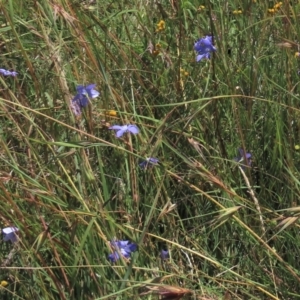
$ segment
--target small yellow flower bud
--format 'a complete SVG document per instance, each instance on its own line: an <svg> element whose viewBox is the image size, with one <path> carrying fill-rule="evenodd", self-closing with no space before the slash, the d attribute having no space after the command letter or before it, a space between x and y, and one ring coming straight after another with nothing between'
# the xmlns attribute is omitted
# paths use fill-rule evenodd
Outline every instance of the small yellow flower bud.
<svg viewBox="0 0 300 300"><path fill-rule="evenodd" d="M235 10L234 9L233 14L238 15L238 14L242 14L242 10Z"/></svg>
<svg viewBox="0 0 300 300"><path fill-rule="evenodd" d="M2 287L6 287L9 283L8 282L3 280L3 281L0 282L0 284Z"/></svg>
<svg viewBox="0 0 300 300"><path fill-rule="evenodd" d="M114 110L110 110L106 112L107 115L112 116L117 116L117 112Z"/></svg>

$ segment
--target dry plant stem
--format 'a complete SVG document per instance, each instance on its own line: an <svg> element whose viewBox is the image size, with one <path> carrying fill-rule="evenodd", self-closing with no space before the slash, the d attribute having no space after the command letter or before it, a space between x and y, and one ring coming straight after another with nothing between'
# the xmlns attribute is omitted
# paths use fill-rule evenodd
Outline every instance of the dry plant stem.
<svg viewBox="0 0 300 300"><path fill-rule="evenodd" d="M246 175L241 166L238 166L239 169L242 174L246 184L248 188L249 193L255 204L257 210L259 214L259 218L261 223L261 227L263 234L264 235L266 231L264 224L264 223L260 207L258 200L255 196L253 189L252 189L249 181Z"/></svg>
<svg viewBox="0 0 300 300"><path fill-rule="evenodd" d="M246 175L241 166L238 166L238 167L242 174L244 178L246 184L248 188L249 193L255 204L257 210L259 214L259 218L261 223L261 227L263 235L264 237L266 232L266 231L260 207L258 200L255 196L254 192ZM271 260L270 261L270 266L272 270L273 283L274 283L276 289L276 285L275 276Z"/></svg>
<svg viewBox="0 0 300 300"><path fill-rule="evenodd" d="M6 267L10 264L12 260L14 255L17 251L18 242L16 242L15 244L14 242L14 247L13 247L8 255L8 257L1 263L1 267Z"/></svg>

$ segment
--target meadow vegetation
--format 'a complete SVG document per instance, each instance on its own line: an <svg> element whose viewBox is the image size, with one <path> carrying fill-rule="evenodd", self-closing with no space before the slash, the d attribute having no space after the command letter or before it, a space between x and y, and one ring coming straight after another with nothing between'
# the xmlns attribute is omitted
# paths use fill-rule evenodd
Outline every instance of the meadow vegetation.
<svg viewBox="0 0 300 300"><path fill-rule="evenodd" d="M1 90L0 95L0 228L18 227L17 241L0 240L0 299L158 299L300 299L300 245L299 230L300 204L300 100L299 91L300 69L300 6L297 1L142 0L92 1L66 0L39 1L29 0L7 0L0 3ZM196 63L195 41L209 35L216 50ZM94 98L91 90L75 87L93 84L100 95ZM72 99L77 99L80 106L72 107ZM118 248L118 241L131 241L123 244Z"/></svg>

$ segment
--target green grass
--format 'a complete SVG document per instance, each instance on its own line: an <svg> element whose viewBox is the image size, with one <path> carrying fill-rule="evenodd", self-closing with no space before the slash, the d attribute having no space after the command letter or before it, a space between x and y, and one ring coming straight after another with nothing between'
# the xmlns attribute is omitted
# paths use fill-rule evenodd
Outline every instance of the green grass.
<svg viewBox="0 0 300 300"><path fill-rule="evenodd" d="M274 14L268 12L277 2L251 1L157 1L122 0L118 1L10 1L0 3L0 30L1 68L20 72L16 78L0 76L0 228L18 226L20 242L13 244L0 241L1 260L0 281L7 281L8 285L0 289L0 299L139 299L141 293L162 288L163 284L189 289L192 293L183 299L298 299L300 286L299 233L300 151L299 57L294 55L298 50L300 5L295 1L285 1ZM101 96L91 101L80 117L75 117L69 107L77 85L95 83ZM112 251L110 241L114 239L128 239L138 244L138 249L129 260L120 260L113 264L106 259ZM217 50L210 59L195 63L194 40L213 33ZM139 134L116 139L109 125L134 123L141 129ZM240 146L252 154L252 166L244 170L233 160ZM138 164L147 157L157 157L161 164L143 171ZM170 259L162 261L159 254L162 249L170 249ZM159 20L165 20L165 30L157 31ZM157 299L157 295L149 293L143 299ZM116 116L109 116L108 110L116 110Z"/></svg>

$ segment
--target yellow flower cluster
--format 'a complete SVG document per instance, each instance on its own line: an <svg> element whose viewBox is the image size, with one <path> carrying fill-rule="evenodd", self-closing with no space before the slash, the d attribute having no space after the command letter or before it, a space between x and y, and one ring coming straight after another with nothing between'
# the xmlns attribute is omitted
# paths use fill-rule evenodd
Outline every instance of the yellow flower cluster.
<svg viewBox="0 0 300 300"><path fill-rule="evenodd" d="M117 112L114 110L109 110L105 112L107 114L105 115L113 116L117 116Z"/></svg>
<svg viewBox="0 0 300 300"><path fill-rule="evenodd" d="M3 280L2 282L1 280L0 286L2 287L6 287L8 284L8 282Z"/></svg>
<svg viewBox="0 0 300 300"><path fill-rule="evenodd" d="M281 2L276 3L273 7L273 8L268 9L268 12L272 14L274 14L279 10L283 3Z"/></svg>
<svg viewBox="0 0 300 300"><path fill-rule="evenodd" d="M158 43L155 45L155 49L153 50L152 55L157 56L160 52L161 46L162 45Z"/></svg>
<svg viewBox="0 0 300 300"><path fill-rule="evenodd" d="M242 14L242 10L234 10L233 13L235 15Z"/></svg>
<svg viewBox="0 0 300 300"><path fill-rule="evenodd" d="M204 11L205 10L205 6L204 5L200 5L197 10L199 12Z"/></svg>
<svg viewBox="0 0 300 300"><path fill-rule="evenodd" d="M187 76L190 74L182 68L180 68L180 72L182 76Z"/></svg>
<svg viewBox="0 0 300 300"><path fill-rule="evenodd" d="M161 20L157 23L156 27L157 26L156 32L160 32L164 30L165 30L165 21Z"/></svg>

